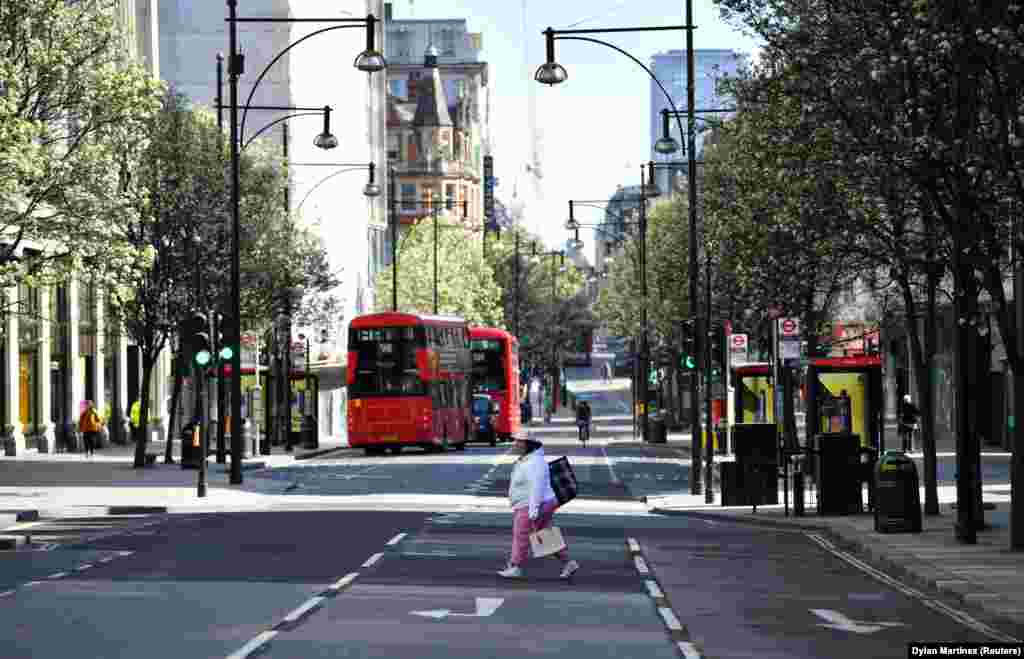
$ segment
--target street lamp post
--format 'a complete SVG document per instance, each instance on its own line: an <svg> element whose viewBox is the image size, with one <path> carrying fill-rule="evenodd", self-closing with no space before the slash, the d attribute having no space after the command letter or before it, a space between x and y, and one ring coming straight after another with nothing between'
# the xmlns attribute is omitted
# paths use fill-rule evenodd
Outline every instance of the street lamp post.
<svg viewBox="0 0 1024 659"><path fill-rule="evenodd" d="M226 0L228 10L229 46L229 86L231 150L232 261L231 266L232 298L229 333L237 339L241 334L240 281L240 164L238 83L243 70L244 58L238 51L237 24L241 22L285 23L304 22L342 23L317 30L292 43L273 58L254 83L243 110L242 125L253 95L260 82L271 66L290 50L307 39L331 30L355 27L365 27L367 36L366 48L354 61L355 68L370 73L383 70L386 65L385 59L374 47L375 31L377 19L371 14L359 19L331 18L321 19L269 18L238 18L237 13L237 0ZM235 350L231 359L232 375L231 416L240 427L241 405L240 350ZM241 456L243 439L241 432L232 432L232 455L229 483L242 484Z"/></svg>
<svg viewBox="0 0 1024 659"><path fill-rule="evenodd" d="M686 30L689 55L689 109L692 118L693 95L692 29L692 0L686 0L686 24L681 26L638 27L574 30L555 30L550 27L543 31L546 42L546 61L536 70L534 79L541 84L554 85L564 82L568 77L564 68L555 61L554 40L576 40L599 44L612 49L627 57L642 68L660 88L671 107L675 110L675 104L671 96L651 70L635 57L619 47L604 41L588 37L565 35L681 30ZM693 316L697 315L695 236L696 232L695 197L690 209L691 220L690 271L691 277L690 296ZM645 442L647 439L647 417L646 410L647 374L645 370L641 386L643 412L642 425ZM643 331L641 337L640 356L646 368L647 361L646 304L642 324ZM699 470L695 470L691 476L691 492L700 493L700 481ZM644 191L642 186L640 210L642 227L641 234L646 225ZM694 461L699 460L699 441L693 439ZM691 197L695 190L695 181L691 170ZM696 419L694 439L699 436ZM641 261L645 271L644 256L642 252ZM677 116L681 135L682 125Z"/></svg>

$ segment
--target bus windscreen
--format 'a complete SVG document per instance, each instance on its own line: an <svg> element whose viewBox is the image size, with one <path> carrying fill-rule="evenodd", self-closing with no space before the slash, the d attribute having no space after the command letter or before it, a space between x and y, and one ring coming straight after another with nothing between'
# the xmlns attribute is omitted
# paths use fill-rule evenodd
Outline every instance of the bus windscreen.
<svg viewBox="0 0 1024 659"><path fill-rule="evenodd" d="M420 376L416 362L416 350L424 345L422 329L414 327L351 328L349 339L349 351L356 353L355 371L353 381L349 388L349 398L368 396L405 396L426 395L426 387Z"/></svg>
<svg viewBox="0 0 1024 659"><path fill-rule="evenodd" d="M472 339L471 348L473 364L473 386L475 391L489 392L502 391L506 388L506 376L504 364L504 347L501 341L493 339Z"/></svg>

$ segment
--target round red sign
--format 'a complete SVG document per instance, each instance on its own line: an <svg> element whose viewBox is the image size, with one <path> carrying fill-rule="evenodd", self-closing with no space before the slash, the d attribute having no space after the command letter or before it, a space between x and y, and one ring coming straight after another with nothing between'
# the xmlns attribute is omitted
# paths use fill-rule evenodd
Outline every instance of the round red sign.
<svg viewBox="0 0 1024 659"><path fill-rule="evenodd" d="M782 324L782 329L785 334L790 334L796 331L796 323L791 319L785 319Z"/></svg>
<svg viewBox="0 0 1024 659"><path fill-rule="evenodd" d="M742 348L746 346L746 336L742 335L733 335L732 340L732 345L737 348Z"/></svg>

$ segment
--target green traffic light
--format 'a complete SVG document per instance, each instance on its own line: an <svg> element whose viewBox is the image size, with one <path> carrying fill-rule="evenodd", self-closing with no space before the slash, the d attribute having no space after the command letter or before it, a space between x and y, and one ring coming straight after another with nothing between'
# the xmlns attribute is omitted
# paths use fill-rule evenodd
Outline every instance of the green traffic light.
<svg viewBox="0 0 1024 659"><path fill-rule="evenodd" d="M224 346L220 351L219 355L222 360L230 360L233 356L233 349L229 346Z"/></svg>
<svg viewBox="0 0 1024 659"><path fill-rule="evenodd" d="M686 369L694 369L696 364L694 360L691 356L687 355L681 358L681 365Z"/></svg>
<svg viewBox="0 0 1024 659"><path fill-rule="evenodd" d="M195 358L195 362L200 366L205 366L209 364L211 360L211 353L207 350L201 350L196 353Z"/></svg>

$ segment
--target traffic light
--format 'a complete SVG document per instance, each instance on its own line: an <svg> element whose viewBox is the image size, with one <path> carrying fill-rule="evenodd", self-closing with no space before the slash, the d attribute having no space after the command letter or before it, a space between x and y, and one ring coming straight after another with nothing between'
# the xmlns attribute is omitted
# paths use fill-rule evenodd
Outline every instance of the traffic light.
<svg viewBox="0 0 1024 659"><path fill-rule="evenodd" d="M206 367L212 359L212 347L208 317L203 312L197 312L193 314L189 325L191 333L188 338L191 348L191 352L193 356L193 363L200 368Z"/></svg>
<svg viewBox="0 0 1024 659"><path fill-rule="evenodd" d="M725 352L725 336L723 327L719 325L715 325L709 332L710 348L712 363L725 364L724 356Z"/></svg>
<svg viewBox="0 0 1024 659"><path fill-rule="evenodd" d="M230 323L225 323L225 317L219 313L217 315L217 339L218 357L221 362L230 362L236 349L236 342L228 326Z"/></svg>
<svg viewBox="0 0 1024 659"><path fill-rule="evenodd" d="M695 360L696 350L695 340L693 328L693 321L681 321L681 346L680 367L687 370L692 370L696 368L696 364Z"/></svg>

